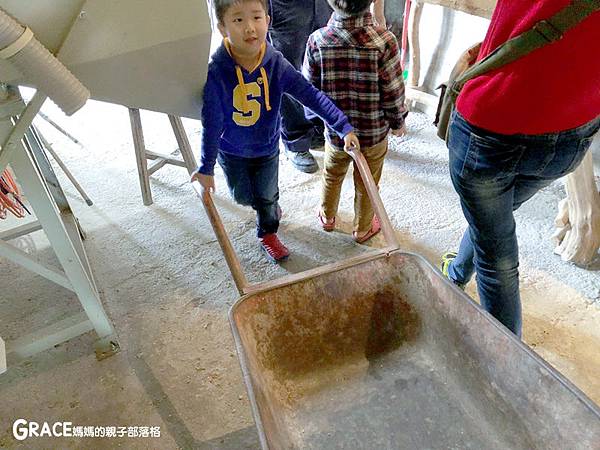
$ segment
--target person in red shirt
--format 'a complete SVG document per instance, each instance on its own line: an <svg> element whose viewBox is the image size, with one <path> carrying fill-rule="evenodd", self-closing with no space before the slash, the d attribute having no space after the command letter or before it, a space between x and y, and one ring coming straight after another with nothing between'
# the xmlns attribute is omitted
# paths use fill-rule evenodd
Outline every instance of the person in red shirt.
<svg viewBox="0 0 600 450"><path fill-rule="evenodd" d="M598 9L558 40L546 45L511 63L470 80L460 93L450 124L448 141L450 174L468 224L457 254L449 253L443 256L442 271L456 284L464 286L476 271L479 296L482 306L520 338L522 325L518 273L518 248L513 211L550 183L574 170L583 158L600 126L600 1L584 0L585 5ZM507 40L530 29L541 20L548 19L568 4L570 0L498 0L479 58L483 58Z"/></svg>

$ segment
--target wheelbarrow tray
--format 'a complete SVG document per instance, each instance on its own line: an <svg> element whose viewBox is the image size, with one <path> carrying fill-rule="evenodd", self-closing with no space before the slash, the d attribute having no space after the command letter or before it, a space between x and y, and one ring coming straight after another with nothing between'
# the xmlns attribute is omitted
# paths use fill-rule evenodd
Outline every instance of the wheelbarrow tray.
<svg viewBox="0 0 600 450"><path fill-rule="evenodd" d="M262 285L260 290L243 296L231 309L229 315L252 408L263 448L347 449L494 449L600 449L600 411L594 403L457 288L451 285L419 255L393 251L345 261L316 269L303 276Z"/></svg>

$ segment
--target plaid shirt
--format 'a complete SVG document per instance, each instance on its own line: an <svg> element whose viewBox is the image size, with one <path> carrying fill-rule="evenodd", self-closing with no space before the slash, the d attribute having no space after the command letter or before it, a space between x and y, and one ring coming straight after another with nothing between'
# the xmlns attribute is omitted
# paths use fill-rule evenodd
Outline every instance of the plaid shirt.
<svg viewBox="0 0 600 450"><path fill-rule="evenodd" d="M334 13L330 19L327 26L316 31L309 37L303 67L303 76L317 88L327 94L348 117L358 136L362 146L369 147L381 142L387 135L390 128L397 129L401 127L407 112L404 103L404 85L397 41L395 37L390 31L374 26L371 13L367 12L361 16L343 19ZM337 149L343 149L343 140L327 127L327 136L330 143Z"/></svg>

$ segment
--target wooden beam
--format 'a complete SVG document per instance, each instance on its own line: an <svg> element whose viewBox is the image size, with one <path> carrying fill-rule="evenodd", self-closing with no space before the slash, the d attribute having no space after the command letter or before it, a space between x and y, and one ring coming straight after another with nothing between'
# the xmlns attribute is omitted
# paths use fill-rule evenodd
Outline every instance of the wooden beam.
<svg viewBox="0 0 600 450"><path fill-rule="evenodd" d="M0 241L0 255L9 259L19 265L69 290L74 291L74 289L71 283L64 274L52 268L44 266L25 252L3 241Z"/></svg>
<svg viewBox="0 0 600 450"><path fill-rule="evenodd" d="M37 353L51 348L57 345L94 329L93 325L84 312L67 318L42 329L13 341L7 342L7 357L12 364Z"/></svg>
<svg viewBox="0 0 600 450"><path fill-rule="evenodd" d="M467 13L473 15L486 18L490 18L496 5L496 0L419 0L425 3L438 5Z"/></svg>
<svg viewBox="0 0 600 450"><path fill-rule="evenodd" d="M146 150L145 154L147 159L155 160L156 159L165 161L165 164L169 164L185 168L186 166L185 162L181 160L177 159L165 154L157 153L152 151Z"/></svg>
<svg viewBox="0 0 600 450"><path fill-rule="evenodd" d="M146 159L145 155L146 151L141 120L139 108L128 108L129 112L131 126L138 173L142 195L144 205L148 206L153 203L150 185Z"/></svg>
<svg viewBox="0 0 600 450"><path fill-rule="evenodd" d="M150 176L155 172L166 165L167 165L167 161L161 158L149 166L147 171L149 176Z"/></svg>
<svg viewBox="0 0 600 450"><path fill-rule="evenodd" d="M42 230L42 227L39 221L35 220L35 221L22 225L15 227L0 233L0 240L4 241L8 241L39 230Z"/></svg>

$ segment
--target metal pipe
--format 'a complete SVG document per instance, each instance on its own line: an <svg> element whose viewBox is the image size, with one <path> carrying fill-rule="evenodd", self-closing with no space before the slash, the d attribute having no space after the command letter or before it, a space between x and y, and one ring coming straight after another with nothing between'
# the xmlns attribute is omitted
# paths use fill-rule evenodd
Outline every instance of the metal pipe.
<svg viewBox="0 0 600 450"><path fill-rule="evenodd" d="M83 147L83 144L68 132L50 118L47 115L40 111L39 113L40 117L50 124L51 125L57 130L68 138L73 142L78 145Z"/></svg>
<svg viewBox="0 0 600 450"><path fill-rule="evenodd" d="M84 105L91 94L76 77L33 36L31 30L20 25L17 21L0 9L0 58L10 61L24 76L27 82L32 84L51 98L67 115L71 115Z"/></svg>
<svg viewBox="0 0 600 450"><path fill-rule="evenodd" d="M35 136L39 139L42 145L51 155L55 161L73 185L85 201L88 206L92 206L93 204L92 200L88 196L84 190L58 155L54 150L53 147L39 131L33 126L33 132Z"/></svg>

